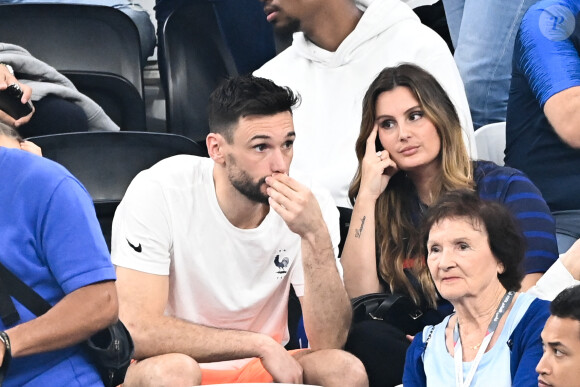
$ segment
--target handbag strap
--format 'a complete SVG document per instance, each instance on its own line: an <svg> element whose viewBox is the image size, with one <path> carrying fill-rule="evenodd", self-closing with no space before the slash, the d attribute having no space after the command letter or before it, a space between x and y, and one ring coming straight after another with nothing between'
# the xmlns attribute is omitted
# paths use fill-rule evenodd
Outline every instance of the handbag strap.
<svg viewBox="0 0 580 387"><path fill-rule="evenodd" d="M20 318L18 311L17 311L8 291L6 282L0 272L0 317L2 321L5 326L10 326L16 323Z"/></svg>
<svg viewBox="0 0 580 387"><path fill-rule="evenodd" d="M430 327L432 328L431 329L428 335L428 336L425 341L424 345L424 349L425 351L427 347L434 331L435 327L434 325Z"/></svg>
<svg viewBox="0 0 580 387"><path fill-rule="evenodd" d="M5 325L12 325L18 321L20 317L10 297L11 295L36 316L40 316L48 311L52 306L42 297L9 270L0 262L0 300L1 304L0 309L2 320Z"/></svg>

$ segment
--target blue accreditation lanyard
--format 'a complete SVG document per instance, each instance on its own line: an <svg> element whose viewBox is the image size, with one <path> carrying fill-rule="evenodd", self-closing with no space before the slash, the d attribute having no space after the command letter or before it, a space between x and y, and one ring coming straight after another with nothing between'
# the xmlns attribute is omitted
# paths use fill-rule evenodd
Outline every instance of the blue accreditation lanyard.
<svg viewBox="0 0 580 387"><path fill-rule="evenodd" d="M495 314L488 327L486 336L484 338L464 382L463 377L463 371L462 350L461 339L459 333L459 324L457 319L454 330L454 361L455 365L456 387L468 387L470 386L476 371L483 356L502 317L507 310L515 293L514 291L509 291L504 296L497 309Z"/></svg>

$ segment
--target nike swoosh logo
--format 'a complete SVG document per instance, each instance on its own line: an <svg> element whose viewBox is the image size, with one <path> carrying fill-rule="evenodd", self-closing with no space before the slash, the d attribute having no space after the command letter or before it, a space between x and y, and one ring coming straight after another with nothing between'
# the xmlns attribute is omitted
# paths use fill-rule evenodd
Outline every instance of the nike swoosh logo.
<svg viewBox="0 0 580 387"><path fill-rule="evenodd" d="M140 242L138 246L133 245L128 239L126 239L130 247L138 253L141 253L142 249Z"/></svg>

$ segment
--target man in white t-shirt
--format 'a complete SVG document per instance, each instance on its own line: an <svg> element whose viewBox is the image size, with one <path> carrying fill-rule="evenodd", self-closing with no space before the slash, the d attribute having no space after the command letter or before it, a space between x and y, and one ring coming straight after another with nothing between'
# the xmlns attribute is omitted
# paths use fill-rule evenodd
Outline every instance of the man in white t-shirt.
<svg viewBox="0 0 580 387"><path fill-rule="evenodd" d="M244 75L227 81L210 96L209 119L211 131L206 141L210 159L183 155L169 158L140 173L131 184L114 217L112 240L112 259L117 268L120 315L135 339L137 362L129 368L124 385L187 386L203 384L265 382L304 383L327 386L364 386L368 384L364 366L352 355L338 349L344 345L351 320L350 304L342 283L335 255L339 237L338 212L329 193L305 178L295 179L297 170L288 175L293 153L294 134L292 109L298 100L291 91L264 79ZM288 340L287 316L290 285L300 299L311 350L288 352L282 347Z"/></svg>

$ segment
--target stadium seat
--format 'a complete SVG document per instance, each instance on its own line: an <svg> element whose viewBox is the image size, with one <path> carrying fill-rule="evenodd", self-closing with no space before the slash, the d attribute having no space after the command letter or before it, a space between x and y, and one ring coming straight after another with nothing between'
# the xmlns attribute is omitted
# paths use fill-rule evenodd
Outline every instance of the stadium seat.
<svg viewBox="0 0 580 387"><path fill-rule="evenodd" d="M503 167L505 154L504 153L506 145L506 122L500 122L484 125L475 131L475 136L478 158L482 160L487 160L491 161Z"/></svg>
<svg viewBox="0 0 580 387"><path fill-rule="evenodd" d="M0 41L18 45L26 49L35 57L47 63L69 78L81 92L90 97L102 106L106 113L124 130L145 130L146 126L140 40L137 28L131 19L121 11L111 7L74 4L28 4L16 3L0 5L2 20L0 24Z"/></svg>
<svg viewBox="0 0 580 387"><path fill-rule="evenodd" d="M237 75L237 71L234 61L219 27L213 4L205 1L192 1L174 11L168 18L163 28L164 34L164 64L166 69L164 82L167 86L166 104L168 132L186 136L200 143L205 145L205 138L209 131L206 110L209 96L221 80L230 76Z"/></svg>
<svg viewBox="0 0 580 387"><path fill-rule="evenodd" d="M115 210L132 179L141 171L150 167L162 159L179 154L187 154L205 156L204 150L196 143L188 138L177 135L164 133L126 132L89 132L60 134L32 137L28 139L41 147L44 157L60 163L82 182L92 197L99 222L108 245L110 248L110 241L112 221Z"/></svg>

